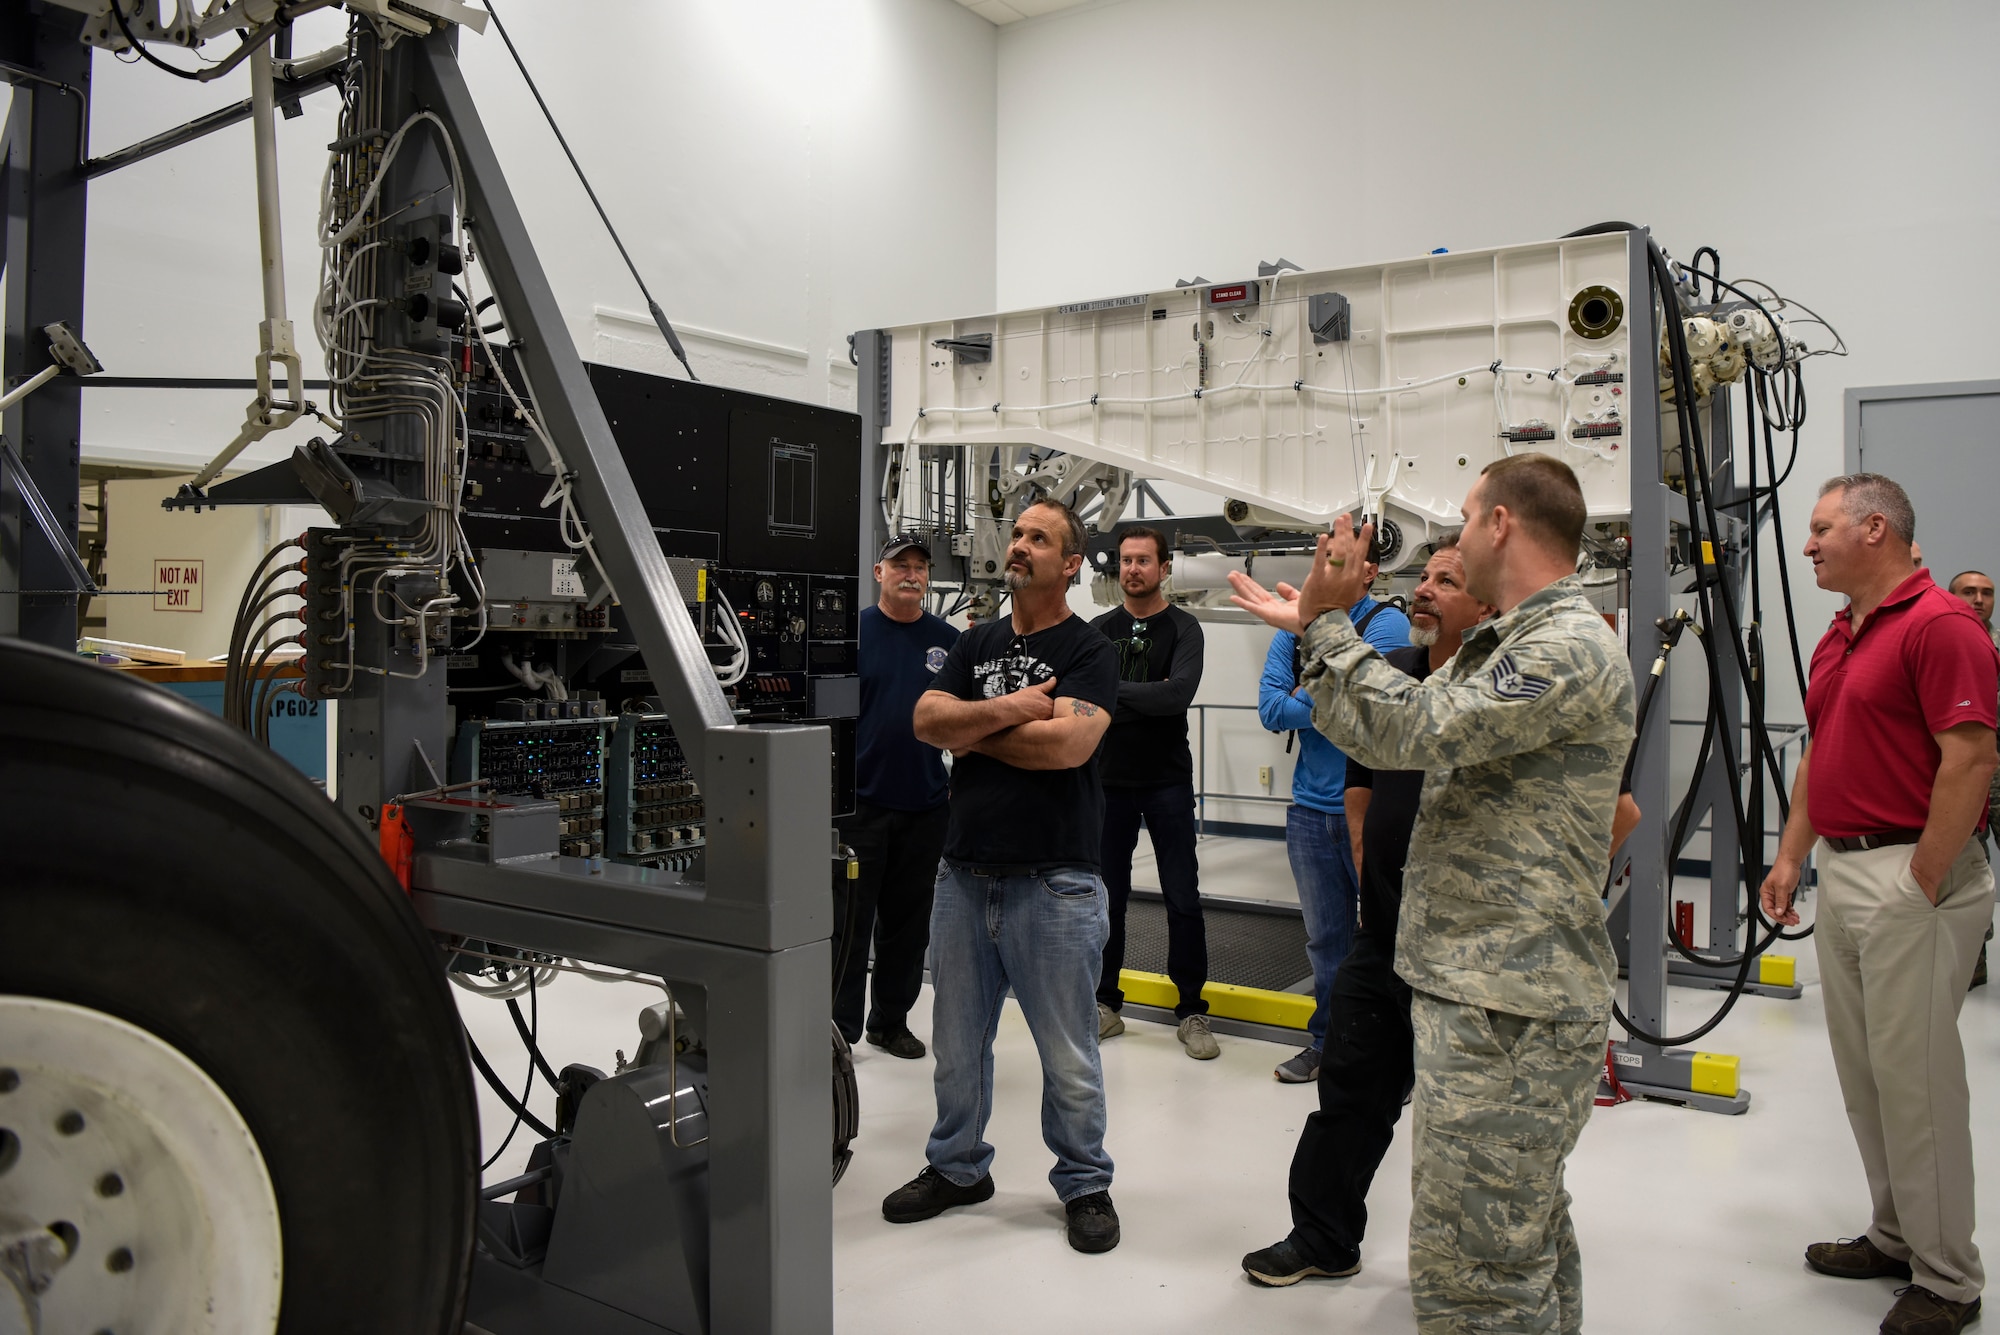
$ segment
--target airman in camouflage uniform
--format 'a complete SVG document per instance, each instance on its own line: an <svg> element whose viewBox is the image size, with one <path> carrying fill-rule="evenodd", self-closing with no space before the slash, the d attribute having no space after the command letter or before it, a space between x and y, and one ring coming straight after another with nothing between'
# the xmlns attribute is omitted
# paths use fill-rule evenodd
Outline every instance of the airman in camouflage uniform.
<svg viewBox="0 0 2000 1335"><path fill-rule="evenodd" d="M1338 519L1301 594L1292 620L1305 620L1302 683L1314 700L1314 726L1365 766L1428 772L1407 862L1396 970L1412 987L1416 1061L1410 1270L1414 1308L1424 1335L1469 1331L1576 1332L1582 1327L1581 1266L1563 1181L1564 1162L1590 1113L1603 1057L1617 966L1599 898L1622 771L1636 728L1633 677L1618 640L1570 574L1585 511L1572 473L1548 456L1516 456L1490 468L1465 503L1468 591L1508 610L1466 632L1455 659L1420 683L1395 669L1357 636L1334 602L1365 549ZM1286 610L1245 577L1232 577L1238 604L1281 626ZM1475 562L1511 584L1511 598L1474 579ZM1551 496L1562 521L1538 522ZM1486 501L1499 485L1515 502Z"/></svg>
<svg viewBox="0 0 2000 1335"><path fill-rule="evenodd" d="M1581 1274L1562 1166L1591 1110L1602 1061L1617 966L1599 898L1620 779L1635 727L1633 678L1617 638L1570 578L1468 632L1453 662L1421 683L1394 669L1357 636L1337 609L1307 627L1304 683L1314 700L1314 726L1371 768L1428 770L1411 847L1397 948L1397 971L1412 987L1417 1053L1410 1271L1420 1330L1577 1331L1581 1325Z"/></svg>

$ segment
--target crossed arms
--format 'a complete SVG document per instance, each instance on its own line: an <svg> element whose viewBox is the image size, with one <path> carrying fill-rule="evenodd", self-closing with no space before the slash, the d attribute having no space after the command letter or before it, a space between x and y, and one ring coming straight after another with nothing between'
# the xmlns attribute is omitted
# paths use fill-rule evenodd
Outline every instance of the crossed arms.
<svg viewBox="0 0 2000 1335"><path fill-rule="evenodd" d="M918 699L913 720L914 734L921 741L961 756L976 752L1027 770L1058 770L1079 767L1091 757L1109 725L1111 712L1092 702L1056 694L1056 680L1052 679L993 699L967 701L943 691L928 690Z"/></svg>

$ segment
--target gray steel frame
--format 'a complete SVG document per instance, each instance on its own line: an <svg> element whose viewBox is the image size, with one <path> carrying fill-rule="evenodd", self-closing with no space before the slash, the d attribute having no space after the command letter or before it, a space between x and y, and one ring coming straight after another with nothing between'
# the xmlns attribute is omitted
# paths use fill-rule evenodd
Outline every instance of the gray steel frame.
<svg viewBox="0 0 2000 1335"><path fill-rule="evenodd" d="M85 16L55 7L8 21L0 35L0 77L16 85L7 121L4 224L0 228L7 287L3 354L10 389L49 365L42 327L61 321L83 336L87 186L77 168L87 149L90 49L79 40ZM10 480L0 480L0 632L73 652L78 629L76 581L63 554L27 524L22 491ZM81 381L62 374L7 410L0 431L15 446L73 552L80 513Z"/></svg>
<svg viewBox="0 0 2000 1335"><path fill-rule="evenodd" d="M704 881L571 862L500 868L429 854L419 858L413 879L425 919L440 930L662 974L708 993L711 1109L711 1329L720 1334L832 1330L829 1034L831 798L826 786L829 739L824 728L739 728L723 695L562 317L457 62L450 31L423 41L408 94L440 116L456 144L467 197L459 204L510 326L526 336L520 354L545 422L570 470L579 508L707 801L710 833ZM533 1329L576 1329L579 1314L545 1306ZM650 1240L634 1237L633 1253L643 1254Z"/></svg>

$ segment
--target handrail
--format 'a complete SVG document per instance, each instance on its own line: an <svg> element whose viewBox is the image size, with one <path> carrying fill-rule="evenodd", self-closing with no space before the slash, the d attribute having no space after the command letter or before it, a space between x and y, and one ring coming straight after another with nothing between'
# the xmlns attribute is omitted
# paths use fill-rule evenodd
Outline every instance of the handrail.
<svg viewBox="0 0 2000 1335"><path fill-rule="evenodd" d="M1189 708L1199 715L1196 732L1197 747L1195 795L1197 814L1197 838L1205 836L1207 804L1209 800L1271 804L1289 806L1292 801L1291 797L1264 793L1244 793L1209 790L1207 786L1207 766L1208 752L1207 714L1209 710L1248 712L1257 712L1255 705L1223 703L1196 703Z"/></svg>

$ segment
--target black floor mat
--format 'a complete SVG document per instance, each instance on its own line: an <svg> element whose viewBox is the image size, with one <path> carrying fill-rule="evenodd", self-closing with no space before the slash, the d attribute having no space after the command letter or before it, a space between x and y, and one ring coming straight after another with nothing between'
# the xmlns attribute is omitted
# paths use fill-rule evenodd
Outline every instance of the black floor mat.
<svg viewBox="0 0 2000 1335"><path fill-rule="evenodd" d="M1275 991L1286 990L1311 975L1311 968L1306 951L1306 932L1301 916L1239 909L1206 902L1203 913L1209 961L1209 980ZM1167 918L1163 902L1135 897L1127 904L1125 969L1163 974L1167 972Z"/></svg>

